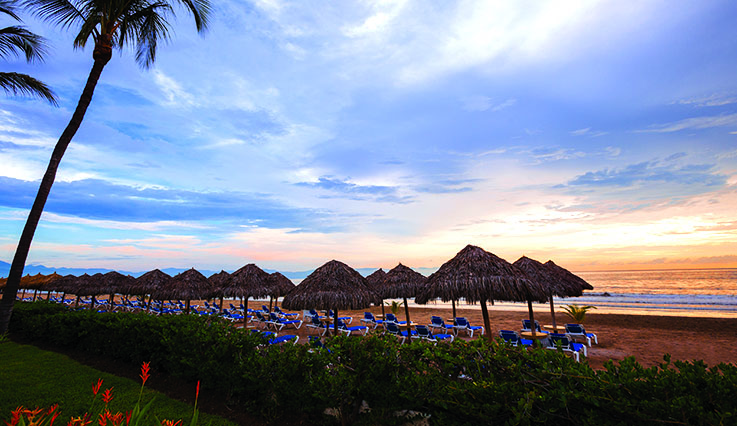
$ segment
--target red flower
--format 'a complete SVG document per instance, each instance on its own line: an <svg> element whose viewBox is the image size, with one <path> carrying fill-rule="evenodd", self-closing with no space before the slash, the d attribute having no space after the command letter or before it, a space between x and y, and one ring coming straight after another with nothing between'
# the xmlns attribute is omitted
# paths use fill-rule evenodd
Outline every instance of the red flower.
<svg viewBox="0 0 737 426"><path fill-rule="evenodd" d="M93 392L93 396L94 394L96 396L100 389L103 383L103 379L99 378L97 384L93 384L92 388Z"/></svg>
<svg viewBox="0 0 737 426"><path fill-rule="evenodd" d="M14 410L10 413L12 414L11 421L6 423L7 426L16 426L18 423L20 419L21 415L24 411L24 407L23 406L19 406Z"/></svg>
<svg viewBox="0 0 737 426"><path fill-rule="evenodd" d="M53 415L50 420L49 426L53 426L53 424L55 420L59 414L59 412L57 411L53 413ZM59 406L58 405L58 404L54 406L55 407Z"/></svg>
<svg viewBox="0 0 737 426"><path fill-rule="evenodd" d="M75 418L71 418L67 426L86 426L92 423L92 421L88 418L89 414L85 412L84 416Z"/></svg>
<svg viewBox="0 0 737 426"><path fill-rule="evenodd" d="M161 426L180 426L180 425L182 421L181 419L175 422L171 420L166 420L166 419L161 421Z"/></svg>
<svg viewBox="0 0 737 426"><path fill-rule="evenodd" d="M106 405L113 399L113 395L112 393L113 387L112 387L105 390L102 396L102 398Z"/></svg>
<svg viewBox="0 0 737 426"><path fill-rule="evenodd" d="M199 379L197 384L196 391L196 402L198 399L200 387L200 383Z"/></svg>
<svg viewBox="0 0 737 426"><path fill-rule="evenodd" d="M107 424L107 419L104 413L100 413L99 415L98 424L101 426L106 426Z"/></svg>
<svg viewBox="0 0 737 426"><path fill-rule="evenodd" d="M141 368L141 372L140 376L142 380L142 385L145 385L146 382L149 377L149 367L150 363L148 362L144 362Z"/></svg>
<svg viewBox="0 0 737 426"><path fill-rule="evenodd" d="M126 426L128 426L130 422L132 414L132 410L130 410L126 412Z"/></svg>

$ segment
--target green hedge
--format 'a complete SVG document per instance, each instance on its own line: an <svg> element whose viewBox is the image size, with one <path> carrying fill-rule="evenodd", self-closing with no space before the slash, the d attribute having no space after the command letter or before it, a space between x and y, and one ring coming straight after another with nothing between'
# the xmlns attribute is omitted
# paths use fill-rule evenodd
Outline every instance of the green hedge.
<svg viewBox="0 0 737 426"><path fill-rule="evenodd" d="M27 340L86 351L137 365L148 360L154 369L180 378L202 381L203 387L216 390L229 398L231 404L274 423L297 420L308 423L334 423L339 420L324 413L331 408L345 424L401 424L407 422L396 413L429 415L430 424L560 424L571 421L581 425L665 423L672 424L737 424L737 368L731 363L708 368L702 361L670 363L668 355L660 366L645 369L630 357L618 364L609 362L601 372L556 351L519 349L497 342L491 344L482 339L434 345L422 342L401 345L392 337L334 338L328 341L326 350L313 350L307 345L268 346L260 336L238 329L219 319L188 316L155 317L144 314L103 314L86 311L70 311L57 305L40 302L16 304L10 332Z"/></svg>

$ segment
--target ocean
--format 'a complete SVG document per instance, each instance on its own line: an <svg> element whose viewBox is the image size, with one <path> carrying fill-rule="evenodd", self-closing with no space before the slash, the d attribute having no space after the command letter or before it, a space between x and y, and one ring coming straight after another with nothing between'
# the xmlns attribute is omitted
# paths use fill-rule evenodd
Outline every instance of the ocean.
<svg viewBox="0 0 737 426"><path fill-rule="evenodd" d="M596 306L596 310L590 312L656 315L687 316L727 318L737 318L737 269L700 269L696 270L658 270L634 271L576 272L576 274L591 284L594 290L584 292L584 296L573 298L554 298L557 313L565 305L572 304ZM526 310L528 306L523 303L495 302L495 309ZM533 304L535 312L549 312L549 304ZM446 304L438 301L436 306ZM461 302L459 306L470 307Z"/></svg>

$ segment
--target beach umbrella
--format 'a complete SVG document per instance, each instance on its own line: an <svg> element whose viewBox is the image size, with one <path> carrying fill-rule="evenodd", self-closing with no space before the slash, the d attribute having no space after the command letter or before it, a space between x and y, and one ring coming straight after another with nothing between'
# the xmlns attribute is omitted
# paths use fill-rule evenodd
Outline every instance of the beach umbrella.
<svg viewBox="0 0 737 426"><path fill-rule="evenodd" d="M90 309L94 309L96 301L96 296L102 293L103 273L95 273L97 274L90 275L84 274L76 279L77 287L74 292L78 296L91 296Z"/></svg>
<svg viewBox="0 0 737 426"><path fill-rule="evenodd" d="M55 282L59 280L62 276L54 272L53 273L45 276L41 282L40 289L47 292L47 301L50 300L50 296L52 291L56 291Z"/></svg>
<svg viewBox="0 0 737 426"><path fill-rule="evenodd" d="M288 292L292 290L296 287L294 283L288 278L282 274L278 272L274 272L270 274L270 278L268 286L269 292L269 296L273 299L278 300L279 297L285 296ZM270 307L271 309L271 302Z"/></svg>
<svg viewBox="0 0 737 426"><path fill-rule="evenodd" d="M378 300L378 296L370 289L366 280L362 275L347 265L336 260L331 260L314 271L307 277L293 290L284 297L282 307L289 310L312 309L332 309L335 315L334 328L336 335L338 330L337 323L338 311L344 309L352 310L366 308Z"/></svg>
<svg viewBox="0 0 737 426"><path fill-rule="evenodd" d="M125 295L130 294L131 289L134 287L136 282L134 278L128 275L124 275L115 271L110 271L110 272L103 274L101 278L100 289L101 294L110 294L109 311L112 312L114 303L115 294L119 293Z"/></svg>
<svg viewBox="0 0 737 426"><path fill-rule="evenodd" d="M143 296L145 301L145 296L149 294L148 309L150 309L153 298L151 295L159 288L165 285L172 277L158 269L153 270L149 271L136 278L134 283L130 289L130 294Z"/></svg>
<svg viewBox="0 0 737 426"><path fill-rule="evenodd" d="M67 293L76 294L75 292L78 286L77 280L80 278L70 274L68 275L62 276L53 282L54 289L58 292L62 292L62 304L64 300Z"/></svg>
<svg viewBox="0 0 737 426"><path fill-rule="evenodd" d="M221 269L221 272L211 275L208 279L212 284L216 290L216 294L220 296L220 312L222 312L223 306L223 302L224 296L222 292L222 289L226 288L230 285L231 277L229 273Z"/></svg>
<svg viewBox="0 0 737 426"><path fill-rule="evenodd" d="M260 298L268 296L268 286L270 282L270 275L254 264L247 264L233 273L228 287L223 288L221 294L227 297L234 297L241 298L244 302L245 307L247 312L248 297Z"/></svg>
<svg viewBox="0 0 737 426"><path fill-rule="evenodd" d="M416 303L425 304L431 299L440 298L444 301L463 298L470 302L480 302L487 338L492 340L489 318L486 302L495 300L514 301L523 301L532 300L547 301L547 296L541 285L528 279L522 271L508 262L476 246L468 245L453 258L444 264L428 278L427 284L418 294L415 299Z"/></svg>
<svg viewBox="0 0 737 426"><path fill-rule="evenodd" d="M427 283L427 278L410 268L400 263L388 272L384 277L383 284L378 291L381 297L386 298L403 298L407 324L411 324L407 298L416 296L418 292Z"/></svg>
<svg viewBox="0 0 737 426"><path fill-rule="evenodd" d="M381 297L381 293L379 289L383 283L383 280L387 273L380 268L366 277L370 289L372 289L375 293ZM383 298L379 301L381 306L382 312L382 316L385 316L385 311L383 302Z"/></svg>
<svg viewBox="0 0 737 426"><path fill-rule="evenodd" d="M553 296L564 297L577 297L583 295L583 290L588 289L590 290L594 288L584 280L564 268L557 265L551 260L543 264L536 260L523 256L514 263L514 265L525 271L530 278L537 281L543 285L548 294L553 325L554 328L558 328L555 316Z"/></svg>
<svg viewBox="0 0 737 426"><path fill-rule="evenodd" d="M209 299L214 295L216 291L211 282L206 277L196 270L192 268L173 277L153 292L152 297L158 300L175 299L182 299L186 300L185 312L189 313L190 309L190 300L196 300Z"/></svg>

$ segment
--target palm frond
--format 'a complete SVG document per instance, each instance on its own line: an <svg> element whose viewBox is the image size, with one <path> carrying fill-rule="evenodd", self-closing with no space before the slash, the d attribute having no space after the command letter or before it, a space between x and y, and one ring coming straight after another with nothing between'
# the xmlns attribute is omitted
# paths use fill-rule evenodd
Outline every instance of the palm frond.
<svg viewBox="0 0 737 426"><path fill-rule="evenodd" d="M24 8L43 20L62 28L67 29L78 22L85 22L87 15L83 14L73 2L68 0L23 0L21 3ZM83 0L79 2L83 6L92 2L89 0Z"/></svg>
<svg viewBox="0 0 737 426"><path fill-rule="evenodd" d="M11 0L0 0L0 13L10 16L17 21L21 21L20 17L15 13L15 1Z"/></svg>
<svg viewBox="0 0 737 426"><path fill-rule="evenodd" d="M10 72L11 73L0 72L0 85L7 93L11 93L15 95L26 95L33 96L45 99L57 107L57 100L52 90L44 83L26 74Z"/></svg>
<svg viewBox="0 0 737 426"><path fill-rule="evenodd" d="M12 26L10 27L0 28L0 58L4 59L10 56L18 56L21 51L28 62L39 61L43 61L43 57L46 53L46 44L44 38L33 33L21 26Z"/></svg>
<svg viewBox="0 0 737 426"><path fill-rule="evenodd" d="M186 7L191 13L195 21L196 27L198 32L203 32L207 29L209 22L209 18L211 11L211 6L209 0L178 0L178 2Z"/></svg>

